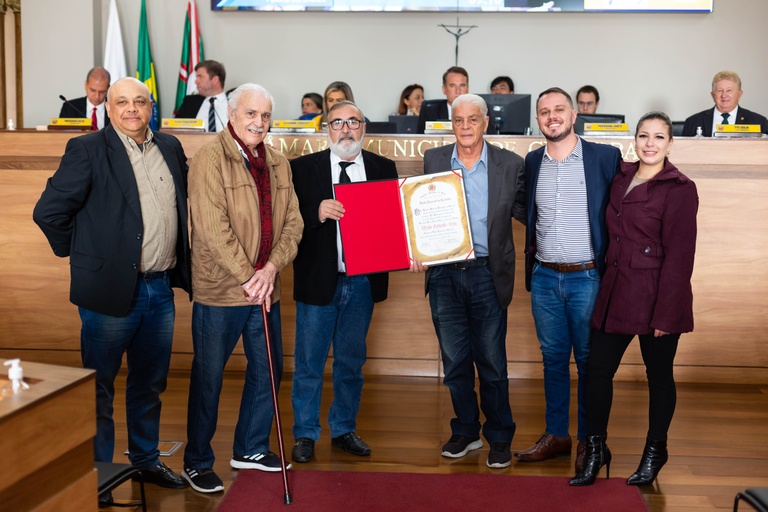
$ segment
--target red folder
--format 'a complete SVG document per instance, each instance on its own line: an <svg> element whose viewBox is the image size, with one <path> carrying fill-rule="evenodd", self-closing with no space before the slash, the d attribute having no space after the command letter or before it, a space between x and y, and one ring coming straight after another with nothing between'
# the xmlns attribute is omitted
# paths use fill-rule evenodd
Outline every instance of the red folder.
<svg viewBox="0 0 768 512"><path fill-rule="evenodd" d="M410 262L403 211L400 200L399 179L387 180L359 182L335 186L336 199L343 204L346 213L339 221L347 275L356 275L408 269Z"/></svg>

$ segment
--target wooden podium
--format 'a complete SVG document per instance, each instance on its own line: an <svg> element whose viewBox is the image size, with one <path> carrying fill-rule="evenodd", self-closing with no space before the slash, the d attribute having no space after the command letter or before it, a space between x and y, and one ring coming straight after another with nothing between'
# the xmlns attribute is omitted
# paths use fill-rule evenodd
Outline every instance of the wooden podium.
<svg viewBox="0 0 768 512"><path fill-rule="evenodd" d="M95 371L56 366L22 361L25 379L30 386L29 390L0 399L0 453L4 457L0 468L0 506L2 510L45 512L80 512L97 510L97 475L94 468L93 439L96 430ZM0 386L7 384L6 371L0 377Z"/></svg>

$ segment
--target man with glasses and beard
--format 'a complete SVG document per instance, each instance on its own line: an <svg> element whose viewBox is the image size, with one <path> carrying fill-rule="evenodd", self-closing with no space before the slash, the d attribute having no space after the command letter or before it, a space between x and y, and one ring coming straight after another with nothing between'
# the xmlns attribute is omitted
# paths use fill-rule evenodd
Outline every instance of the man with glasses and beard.
<svg viewBox="0 0 768 512"><path fill-rule="evenodd" d="M334 353L332 378L334 397L328 417L332 445L354 455L365 456L370 454L370 447L356 434L356 419L359 409L363 383L362 367L366 360L366 337L372 316L374 303L387 299L388 273L347 277L337 221L345 214L344 204L334 199L333 184L398 178L395 162L362 149L365 132L365 119L360 109L352 102L340 101L330 108L327 116L329 149L295 159L291 163L294 184L304 225L303 237L294 264L294 298L296 302L296 331L292 401L295 421L293 427L295 442L291 455L295 462L308 462L314 457L314 446L320 435L320 407L324 369L331 345Z"/></svg>
<svg viewBox="0 0 768 512"><path fill-rule="evenodd" d="M620 168L621 152L613 146L587 142L574 133L573 127L577 114L570 94L557 87L544 90L537 99L536 118L540 129L547 141L547 145L527 154L525 161L527 218L526 241L526 289L531 292L533 315L543 357L546 410L546 427L544 433L532 447L514 454L518 459L531 462L541 461L560 455L571 455L572 443L569 433L570 383L570 358L573 351L578 375L577 473L582 470L586 424L584 399L586 388L585 381L590 342L590 321L605 264L604 259L608 243L605 216L611 181Z"/></svg>

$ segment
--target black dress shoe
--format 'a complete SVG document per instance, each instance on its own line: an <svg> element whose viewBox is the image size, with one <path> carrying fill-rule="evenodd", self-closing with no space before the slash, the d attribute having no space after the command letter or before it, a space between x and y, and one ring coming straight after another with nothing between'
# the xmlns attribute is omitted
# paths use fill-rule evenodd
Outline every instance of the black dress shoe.
<svg viewBox="0 0 768 512"><path fill-rule="evenodd" d="M353 431L332 439L332 445L340 448L353 455L364 456L370 455L371 451L370 447L358 436Z"/></svg>
<svg viewBox="0 0 768 512"><path fill-rule="evenodd" d="M300 463L305 463L310 461L314 456L314 440L307 438L298 438L293 447L291 456L294 461Z"/></svg>
<svg viewBox="0 0 768 512"><path fill-rule="evenodd" d="M159 461L153 465L141 469L141 473L144 483L151 483L162 487L178 489L186 488L188 485L186 481L179 475L175 473L162 462Z"/></svg>

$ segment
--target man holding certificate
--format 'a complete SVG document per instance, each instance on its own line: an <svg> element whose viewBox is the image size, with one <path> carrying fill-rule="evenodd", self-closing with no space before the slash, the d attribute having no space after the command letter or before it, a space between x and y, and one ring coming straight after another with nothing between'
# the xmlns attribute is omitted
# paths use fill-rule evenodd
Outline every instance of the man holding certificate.
<svg viewBox="0 0 768 512"><path fill-rule="evenodd" d="M459 168L464 176L471 232L474 243L474 259L426 268L421 262L412 262L411 272L426 271L426 287L444 366L444 383L449 388L455 415L451 422L452 436L442 448L442 456L457 458L482 447L480 417L475 388L475 367L480 381L480 406L486 419L481 431L491 446L486 465L492 468L508 467L511 462L510 446L515 430L509 401L506 348L507 310L512 298L514 281L515 253L511 224L512 217L525 223L524 161L520 156L487 143L483 137L488 125L487 106L482 98L473 94L460 95L453 103L452 121L457 143L428 150L424 155L425 175Z"/></svg>
<svg viewBox="0 0 768 512"><path fill-rule="evenodd" d="M292 401L295 421L293 427L295 442L291 455L295 462L309 462L314 456L314 445L320 435L320 405L324 369L331 345L333 345L333 398L328 420L333 445L354 455L365 456L370 454L370 448L356 433L356 417L359 410L363 383L362 367L366 360L366 338L375 302L386 300L389 274L347 275L338 222L345 214L344 205L335 199L333 185L338 184L398 178L394 161L362 150L365 128L365 117L353 102L341 101L332 106L327 115L329 149L295 159L291 163L294 184L304 225L303 237L294 263L294 298L296 302L296 331Z"/></svg>

